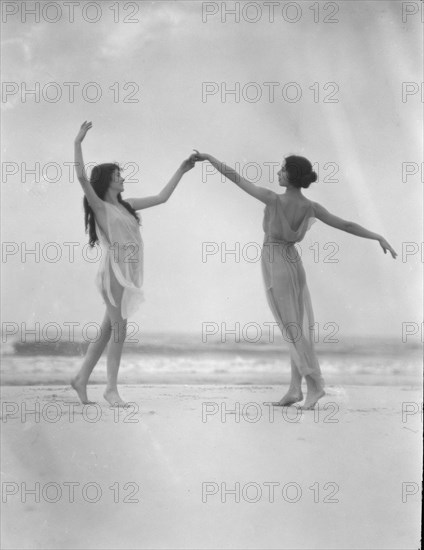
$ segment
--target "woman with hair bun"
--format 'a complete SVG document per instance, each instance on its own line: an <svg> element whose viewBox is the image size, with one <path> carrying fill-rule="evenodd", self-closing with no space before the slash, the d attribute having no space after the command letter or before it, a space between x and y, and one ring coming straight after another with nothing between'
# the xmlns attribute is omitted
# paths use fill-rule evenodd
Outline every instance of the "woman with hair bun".
<svg viewBox="0 0 424 550"><path fill-rule="evenodd" d="M284 338L289 344L291 360L291 382L287 393L273 405L288 406L303 400L301 385L304 376L307 387L307 395L302 409L308 410L314 408L319 399L325 395L324 384L313 340L314 318L312 305L302 261L294 244L301 241L316 218L333 227L360 237L377 240L386 254L388 249L394 259L397 254L382 236L372 232L355 223L336 217L319 204L308 199L303 195L301 190L317 180L317 175L313 170L309 160L300 156L288 156L278 174L279 185L286 189L282 195L254 184L242 177L234 170L209 154L202 154L196 151L196 161L208 161L219 171L243 190L266 205L264 214L263 227L265 235L261 261L263 275L268 303Z"/></svg>

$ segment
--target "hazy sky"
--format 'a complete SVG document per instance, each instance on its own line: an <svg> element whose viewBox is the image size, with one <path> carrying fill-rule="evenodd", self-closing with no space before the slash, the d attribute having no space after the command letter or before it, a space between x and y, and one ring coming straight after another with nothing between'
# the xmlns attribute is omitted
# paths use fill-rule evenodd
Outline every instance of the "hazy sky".
<svg viewBox="0 0 424 550"><path fill-rule="evenodd" d="M118 161L129 169L123 174L129 179L136 163L140 169L126 185L124 198L158 193L194 147L242 168L253 179L261 171L258 183L280 192L275 174L287 153L303 154L319 167L320 180L304 193L337 215L385 236L399 254L397 261L382 252L378 243L341 232L316 221L300 246L318 324L337 323L340 335L392 335L400 338L402 322L420 323L422 168L422 101L421 97L422 25L419 14L413 14L415 2L371 1L327 3L296 2L288 11L286 2L275 2L274 22L264 4L240 2L240 21L222 11L221 2L121 2L119 14L114 2L99 2L101 14L81 0L75 3L73 23L65 9L40 12L40 21L22 13L24 3L29 11L34 2L3 2L2 193L2 231L3 249L2 323L100 322L105 309L94 283L99 264L86 261L81 189L68 163L73 162L73 140L83 120L93 120L93 128L82 145L86 162ZM217 175L206 175L201 165L187 174L167 204L141 212L145 247L145 304L131 320L147 331L200 331L203 323L263 323L273 320L266 302L259 261L250 261L263 239L262 222L264 205ZM240 250L240 262L229 254L224 263L220 256L223 248ZM24 263L20 252L40 246L39 260L28 254ZM207 241L217 253L202 260L202 247ZM21 93L39 85L39 98ZM71 262L67 242L75 243L75 262ZM233 89L240 83L239 100L224 91ZM39 162L42 178L22 170L34 169ZM56 262L47 261L59 250L63 257ZM411 14L402 16L402 4L409 4ZM411 255L401 258L407 242ZM211 94L201 96L206 83ZM402 179L402 168L411 174Z"/></svg>

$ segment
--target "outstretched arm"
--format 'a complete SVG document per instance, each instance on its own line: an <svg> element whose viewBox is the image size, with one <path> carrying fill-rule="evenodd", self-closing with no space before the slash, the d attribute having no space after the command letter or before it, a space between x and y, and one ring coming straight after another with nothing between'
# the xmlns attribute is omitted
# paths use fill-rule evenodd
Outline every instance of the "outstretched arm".
<svg viewBox="0 0 424 550"><path fill-rule="evenodd" d="M92 123L85 121L82 125L74 141L74 163L77 176L90 206L95 211L105 208L103 202L95 192L92 186L88 180L85 172L82 151L82 143L88 131L92 127Z"/></svg>
<svg viewBox="0 0 424 550"><path fill-rule="evenodd" d="M353 235L368 239L377 240L380 244L385 254L388 249L394 259L398 255L385 239L380 235L368 230L356 223L345 220L334 215L317 203L314 202L313 205L316 218L330 226L349 233Z"/></svg>
<svg viewBox="0 0 424 550"><path fill-rule="evenodd" d="M256 185L244 178L232 168L208 154L203 154L196 151L196 161L202 161L207 160L220 172L229 179L246 192L257 199L266 204L272 201L276 194L272 191Z"/></svg>
<svg viewBox="0 0 424 550"><path fill-rule="evenodd" d="M183 162L166 186L162 190L159 194L142 198L135 198L127 199L131 204L135 210L139 210L149 208L166 202L172 194L185 173L193 168L195 164L195 154L192 154L189 158L183 161Z"/></svg>

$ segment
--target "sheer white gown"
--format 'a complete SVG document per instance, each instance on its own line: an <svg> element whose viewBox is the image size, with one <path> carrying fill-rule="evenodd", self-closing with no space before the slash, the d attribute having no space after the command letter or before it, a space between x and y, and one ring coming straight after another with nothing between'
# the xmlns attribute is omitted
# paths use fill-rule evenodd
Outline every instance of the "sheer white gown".
<svg viewBox="0 0 424 550"><path fill-rule="evenodd" d="M300 255L295 244L303 239L307 231L315 221L313 203L308 207L300 224L297 228L291 228L286 217L282 200L282 195L275 194L274 200L265 207L263 226L265 234L262 258L262 270L268 304L283 335L289 346L292 361L302 376L310 375L324 384L317 356L314 347L314 315L309 291L307 286L306 277Z"/></svg>
<svg viewBox="0 0 424 550"><path fill-rule="evenodd" d="M113 290L118 283L123 289L121 308L121 315L124 320L135 313L144 299L142 287L143 283L143 242L140 234L140 230L137 220L122 205L116 206L104 200L106 215L106 226L103 231L96 219L95 224L102 252L101 262L96 279L96 284L102 296L106 295L111 304L117 308L116 300L113 294ZM110 281L113 277L117 281Z"/></svg>

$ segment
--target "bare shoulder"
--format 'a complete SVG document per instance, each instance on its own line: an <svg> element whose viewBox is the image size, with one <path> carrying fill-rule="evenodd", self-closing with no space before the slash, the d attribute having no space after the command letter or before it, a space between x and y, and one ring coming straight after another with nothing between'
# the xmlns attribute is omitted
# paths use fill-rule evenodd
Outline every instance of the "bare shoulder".
<svg viewBox="0 0 424 550"><path fill-rule="evenodd" d="M273 203L277 199L279 195L273 191L265 188L263 188L264 196L266 204L270 204Z"/></svg>
<svg viewBox="0 0 424 550"><path fill-rule="evenodd" d="M311 201L310 201L314 212L314 216L319 220L324 222L325 223L331 223L336 217L331 213L323 206L317 202Z"/></svg>
<svg viewBox="0 0 424 550"><path fill-rule="evenodd" d="M319 203L313 202L314 216L319 220L332 227L342 230L346 231L348 226L349 226L350 222L333 214L321 205Z"/></svg>
<svg viewBox="0 0 424 550"><path fill-rule="evenodd" d="M310 206L313 208L314 214L318 219L321 219L319 218L329 212L323 207L323 206L316 202L308 200Z"/></svg>

